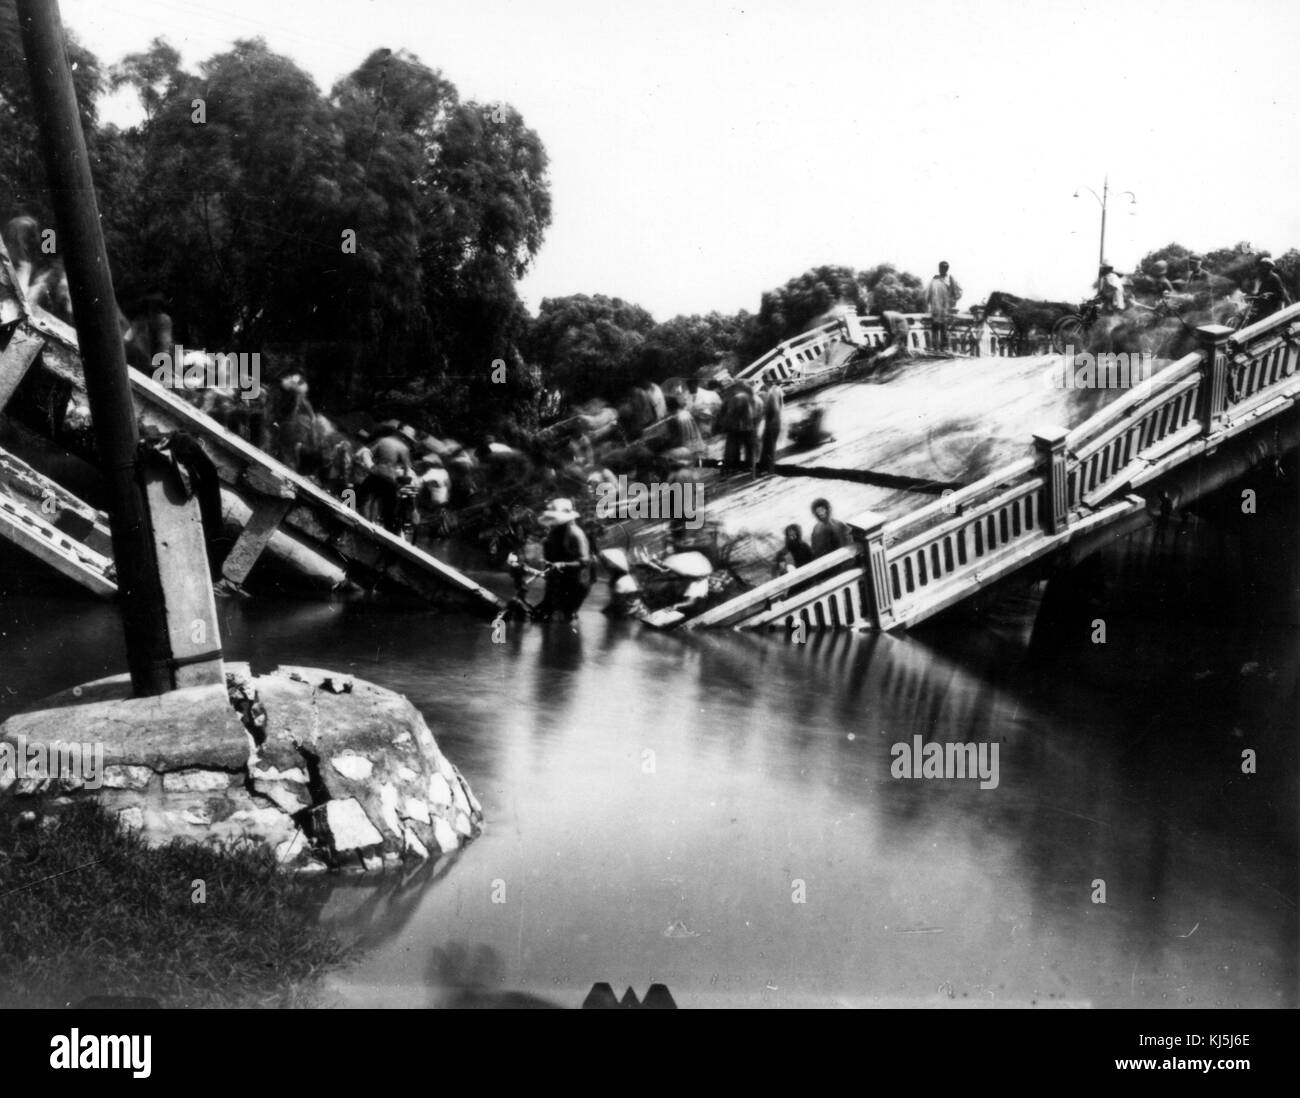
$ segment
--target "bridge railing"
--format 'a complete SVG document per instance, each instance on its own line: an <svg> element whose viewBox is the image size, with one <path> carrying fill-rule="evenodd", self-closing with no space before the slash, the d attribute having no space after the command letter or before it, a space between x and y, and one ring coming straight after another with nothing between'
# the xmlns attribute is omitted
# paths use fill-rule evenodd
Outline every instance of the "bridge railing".
<svg viewBox="0 0 1300 1098"><path fill-rule="evenodd" d="M1203 348L1184 357L1116 400L1066 436L1068 507L1093 506L1129 487L1135 479L1188 445L1225 432L1230 434L1254 412L1279 399L1292 384L1300 367L1300 304L1237 332L1217 325L1197 329Z"/></svg>
<svg viewBox="0 0 1300 1098"><path fill-rule="evenodd" d="M1203 346L1130 390L1075 429L1049 428L1034 436L1036 453L892 521L870 512L851 521L861 546L818 561L715 609L692 625L788 626L801 620L813 628L860 623L888 629L918 622L1068 541L1070 537L1143 505L1131 491L1259 421L1295 406L1300 399L1300 308L1300 303L1240 332L1213 325L1197 329Z"/></svg>
<svg viewBox="0 0 1300 1098"><path fill-rule="evenodd" d="M942 523L886 548L881 544L887 590L874 592L876 613L891 624L916 619L919 612L957 581L978 578L983 567L995 558L1002 557L1041 535L1042 521L1041 510L1046 480L1039 474L1015 484Z"/></svg>
<svg viewBox="0 0 1300 1098"><path fill-rule="evenodd" d="M848 341L848 329L844 320L841 318L828 322L783 342L735 375L736 379L751 379L763 382L792 380L803 376L824 358L826 350L834 343Z"/></svg>
<svg viewBox="0 0 1300 1098"><path fill-rule="evenodd" d="M833 577L842 582L859 582L861 572L857 547L839 549L818 558L806 565L760 585L719 606L706 611L689 620L692 627L728 626L770 611L775 607L789 603L803 593L822 584Z"/></svg>
<svg viewBox="0 0 1300 1098"><path fill-rule="evenodd" d="M870 349L883 349L893 341L895 335L879 316L862 316L846 314L783 342L735 374L736 379L779 383L799 380L818 370L832 344L843 342ZM907 342L909 351L936 354L949 353L974 357L1005 356L1015 353L1014 331L1009 321L997 316L981 322L968 314L956 314L950 323L947 349L940 347L928 313L904 314L908 323Z"/></svg>

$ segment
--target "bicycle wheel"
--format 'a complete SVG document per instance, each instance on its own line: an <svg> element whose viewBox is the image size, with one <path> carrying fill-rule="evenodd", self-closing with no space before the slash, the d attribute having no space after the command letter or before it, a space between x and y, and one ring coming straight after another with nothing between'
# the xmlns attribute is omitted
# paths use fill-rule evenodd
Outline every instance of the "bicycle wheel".
<svg viewBox="0 0 1300 1098"><path fill-rule="evenodd" d="M1083 349L1086 330L1082 317L1072 314L1061 318L1053 325L1051 336L1053 349L1058 353L1066 353L1067 348L1072 348L1076 351Z"/></svg>

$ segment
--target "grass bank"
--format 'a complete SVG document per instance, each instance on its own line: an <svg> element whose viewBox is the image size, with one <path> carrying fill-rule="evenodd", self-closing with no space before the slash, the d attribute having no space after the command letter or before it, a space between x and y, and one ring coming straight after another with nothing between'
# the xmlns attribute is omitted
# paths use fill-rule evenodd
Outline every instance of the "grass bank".
<svg viewBox="0 0 1300 1098"><path fill-rule="evenodd" d="M311 1006L321 971L348 959L349 949L313 922L302 900L302 886L276 868L271 852L249 845L219 849L179 843L151 850L133 833L120 831L96 806L87 804L64 813L53 828L24 827L12 816L0 815L0 1007L61 1007L94 996L136 996L156 999L163 1006Z"/></svg>

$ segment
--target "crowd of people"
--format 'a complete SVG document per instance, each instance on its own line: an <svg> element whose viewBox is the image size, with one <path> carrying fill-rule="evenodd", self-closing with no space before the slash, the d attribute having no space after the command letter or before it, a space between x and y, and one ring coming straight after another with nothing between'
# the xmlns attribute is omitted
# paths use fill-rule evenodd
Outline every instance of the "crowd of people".
<svg viewBox="0 0 1300 1098"><path fill-rule="evenodd" d="M1167 311L1175 306L1180 296L1214 298L1215 278L1204 266L1204 258L1194 253L1187 256L1187 268L1182 278L1176 281L1169 278L1170 270L1167 260L1157 260L1144 280L1157 311ZM1262 254L1254 261L1252 273L1246 277L1241 285L1249 311L1248 319L1252 322L1260 320L1293 304L1292 297L1271 256ZM1111 263L1103 262L1099 267L1095 302L1101 315L1120 315L1134 303L1135 295Z"/></svg>
<svg viewBox="0 0 1300 1098"><path fill-rule="evenodd" d="M314 453L289 444L284 429L302 414L291 409L272 419L271 451L342 498L351 491L362 514L394 531L427 531L432 537L450 533L456 526L455 514L469 507L535 503L545 498L577 498L584 505L583 520L590 520L589 503L603 485L617 486L619 474L648 485L698 480L710 437L725 436L724 468L771 473L783 427L783 401L780 388L725 380L708 385L691 378L665 388L648 378L635 385L617 409L597 399L574 408L572 415L539 432L511 431L507 442L488 434L472 447L427 433L394 419L346 434L327 422L313 429L322 439Z"/></svg>

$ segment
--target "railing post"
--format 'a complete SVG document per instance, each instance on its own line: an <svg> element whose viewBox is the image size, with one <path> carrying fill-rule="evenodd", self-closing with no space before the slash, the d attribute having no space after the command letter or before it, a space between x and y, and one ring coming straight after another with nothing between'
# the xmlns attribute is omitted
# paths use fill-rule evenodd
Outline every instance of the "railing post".
<svg viewBox="0 0 1300 1098"><path fill-rule="evenodd" d="M1196 330L1196 336L1203 355L1202 380L1198 403L1197 415L1201 422L1202 435L1212 434L1221 428L1228 403L1229 359L1227 344L1233 330L1223 325L1201 325Z"/></svg>
<svg viewBox="0 0 1300 1098"><path fill-rule="evenodd" d="M1043 465L1046 479L1045 519L1048 533L1054 535L1064 530L1068 525L1069 516L1068 501L1068 483L1066 467L1066 447L1067 429L1060 427L1051 427L1034 434L1034 445Z"/></svg>
<svg viewBox="0 0 1300 1098"><path fill-rule="evenodd" d="M862 532L861 540L864 546L864 582L866 601L874 617L876 628L883 630L891 628L895 623L892 591L884 542L884 528L886 516L873 512L866 512L853 522Z"/></svg>

